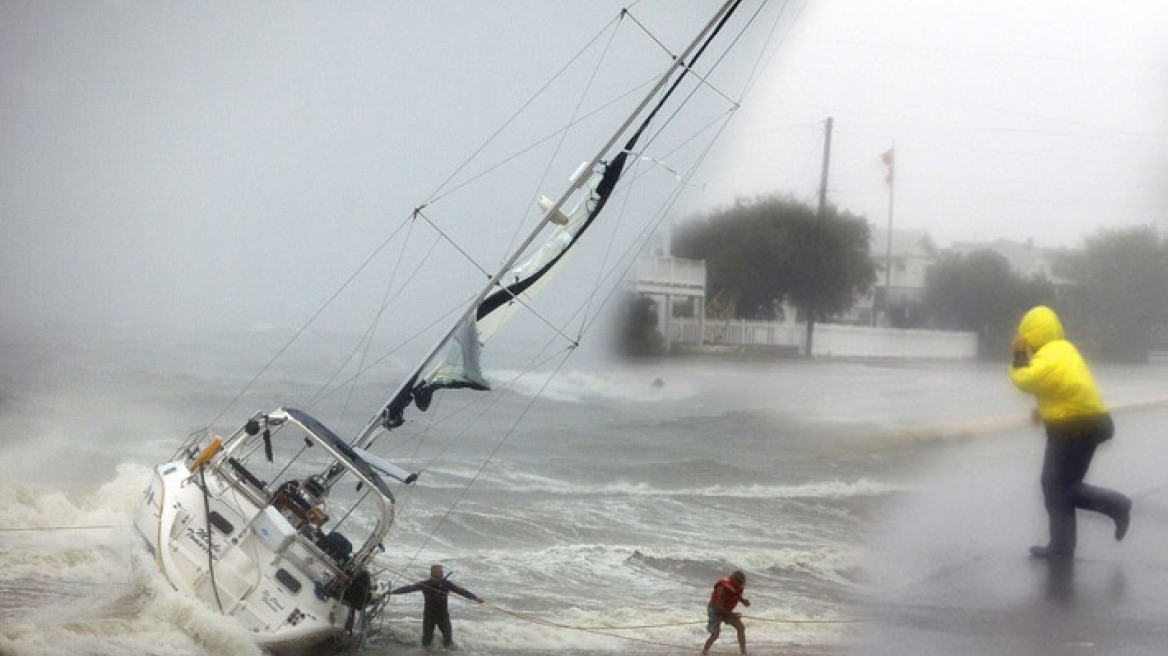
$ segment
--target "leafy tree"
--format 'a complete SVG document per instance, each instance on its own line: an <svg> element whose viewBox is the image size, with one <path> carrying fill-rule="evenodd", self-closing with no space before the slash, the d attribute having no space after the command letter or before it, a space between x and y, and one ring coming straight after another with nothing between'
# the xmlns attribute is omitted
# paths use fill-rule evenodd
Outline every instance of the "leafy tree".
<svg viewBox="0 0 1168 656"><path fill-rule="evenodd" d="M1151 226L1100 231L1086 240L1083 251L1065 256L1056 271L1076 282L1066 293L1068 329L1082 342L1085 349L1107 357L1126 360L1143 360L1156 335L1162 333L1168 325L1168 243Z"/></svg>
<svg viewBox="0 0 1168 656"><path fill-rule="evenodd" d="M1008 357L1010 339L1020 316L1032 306L1050 302L1053 297L1053 288L1049 281L1041 277L1026 279L1013 272L1005 256L988 249L967 253L945 253L927 274L923 310L937 328L973 331L979 334L979 353L984 357Z"/></svg>
<svg viewBox="0 0 1168 656"><path fill-rule="evenodd" d="M678 256L705 260L707 269L707 295L723 315L752 319L773 319L780 316L782 302L789 301L802 308L810 307L818 319L848 311L858 297L870 289L875 278L874 266L868 255L869 229L864 219L830 208L822 218L809 206L790 199L763 197L750 202L742 202L691 222L676 233L672 249Z"/></svg>

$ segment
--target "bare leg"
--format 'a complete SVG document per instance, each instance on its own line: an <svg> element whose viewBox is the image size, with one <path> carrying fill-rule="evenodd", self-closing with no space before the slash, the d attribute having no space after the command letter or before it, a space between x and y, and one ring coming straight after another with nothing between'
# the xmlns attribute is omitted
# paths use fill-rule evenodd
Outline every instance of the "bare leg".
<svg viewBox="0 0 1168 656"><path fill-rule="evenodd" d="M747 653L746 648L746 637L745 628L740 618L736 618L733 620L732 625L736 630L741 655L746 656Z"/></svg>
<svg viewBox="0 0 1168 656"><path fill-rule="evenodd" d="M712 633L705 643L703 648L702 655L708 654L709 650L712 646L714 642L718 639L720 633L714 632L716 633Z"/></svg>

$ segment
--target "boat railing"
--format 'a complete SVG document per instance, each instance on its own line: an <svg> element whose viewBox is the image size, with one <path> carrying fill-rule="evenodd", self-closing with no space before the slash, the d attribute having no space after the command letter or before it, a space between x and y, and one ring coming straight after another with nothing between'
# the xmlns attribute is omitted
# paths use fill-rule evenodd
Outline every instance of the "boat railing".
<svg viewBox="0 0 1168 656"><path fill-rule="evenodd" d="M253 504L259 511L271 505L287 519L295 531L295 542L321 561L329 563L335 579L346 579L367 565L380 547L393 519L392 497L383 480L365 463L325 427L307 415L298 411L282 409L271 414L257 413L247 423L224 440L221 449L204 465L215 471L219 479ZM340 533L338 529L344 518L328 531L324 530L323 513L279 503L282 495L275 487L278 480L266 481L251 470L245 462L259 449L259 440L269 441L273 435L267 431L273 428L277 431L288 425L295 425L306 439L321 447L367 488L376 507L373 527L362 531L360 546L353 544L348 536ZM361 498L346 504L345 519L362 503ZM297 458L293 457L276 476L279 480ZM281 488L294 480L290 478L281 483Z"/></svg>

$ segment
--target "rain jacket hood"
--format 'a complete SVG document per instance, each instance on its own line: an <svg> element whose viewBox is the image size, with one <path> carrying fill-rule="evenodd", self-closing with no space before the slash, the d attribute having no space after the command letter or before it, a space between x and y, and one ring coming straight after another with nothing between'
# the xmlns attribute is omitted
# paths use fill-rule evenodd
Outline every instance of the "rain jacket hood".
<svg viewBox="0 0 1168 656"><path fill-rule="evenodd" d="M1033 395L1043 422L1058 422L1105 414L1107 410L1089 368L1074 345L1065 339L1062 326L1055 312L1046 306L1037 306L1026 313L1019 325L1018 332L1032 349L1034 354L1020 354L1021 360L1010 367L1010 378L1018 388Z"/></svg>
<svg viewBox="0 0 1168 656"><path fill-rule="evenodd" d="M1033 350L1038 350L1050 342L1065 339L1063 327L1056 313L1050 308L1046 306L1036 306L1027 312L1021 320L1018 331L1026 340Z"/></svg>

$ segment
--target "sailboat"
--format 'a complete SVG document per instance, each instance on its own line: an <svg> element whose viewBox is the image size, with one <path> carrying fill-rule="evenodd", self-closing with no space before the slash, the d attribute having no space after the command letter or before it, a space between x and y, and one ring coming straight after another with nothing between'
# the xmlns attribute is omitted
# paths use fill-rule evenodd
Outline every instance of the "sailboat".
<svg viewBox="0 0 1168 656"><path fill-rule="evenodd" d="M378 578L374 560L383 549L395 516L395 488L416 484L418 473L389 461L371 450L378 436L402 427L411 411L427 411L437 391L454 388L490 390L480 362L482 341L507 314L519 309L595 223L633 161L642 155L641 145L664 108L686 102L675 93L684 78L697 76L695 65L739 8L740 0L726 0L651 85L650 89L604 144L569 179L568 187L555 199L540 198L540 220L508 257L356 435L346 440L306 411L288 407L252 413L236 430L221 438L206 430L193 434L170 461L155 466L133 523L163 576L177 592L196 598L248 629L260 646L275 651L301 650L325 641L359 638L368 628L367 616L386 600L387 583Z"/></svg>

